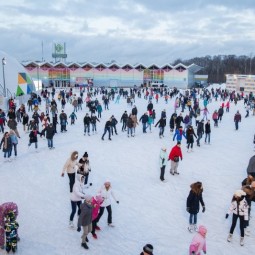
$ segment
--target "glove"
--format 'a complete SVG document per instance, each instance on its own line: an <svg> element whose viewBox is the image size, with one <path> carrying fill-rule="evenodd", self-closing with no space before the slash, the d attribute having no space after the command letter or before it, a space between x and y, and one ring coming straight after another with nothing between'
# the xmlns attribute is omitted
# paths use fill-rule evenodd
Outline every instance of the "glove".
<svg viewBox="0 0 255 255"><path fill-rule="evenodd" d="M81 231L81 227L78 227L77 230L79 233Z"/></svg>
<svg viewBox="0 0 255 255"><path fill-rule="evenodd" d="M206 251L204 251L204 254L206 254Z"/></svg>
<svg viewBox="0 0 255 255"><path fill-rule="evenodd" d="M119 201L116 201L117 204L119 204Z"/></svg>
<svg viewBox="0 0 255 255"><path fill-rule="evenodd" d="M229 215L230 214L226 214L225 218L227 219Z"/></svg>
<svg viewBox="0 0 255 255"><path fill-rule="evenodd" d="M205 207L203 207L202 213L206 212L205 211Z"/></svg>
<svg viewBox="0 0 255 255"><path fill-rule="evenodd" d="M187 206L186 211L189 212L190 208L188 207Z"/></svg>
<svg viewBox="0 0 255 255"><path fill-rule="evenodd" d="M61 176L64 177L64 173L62 173Z"/></svg>

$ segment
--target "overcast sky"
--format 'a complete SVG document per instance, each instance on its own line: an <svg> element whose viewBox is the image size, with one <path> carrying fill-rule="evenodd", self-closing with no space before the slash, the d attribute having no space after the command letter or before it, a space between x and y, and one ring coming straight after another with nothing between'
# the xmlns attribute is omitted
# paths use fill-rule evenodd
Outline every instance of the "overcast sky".
<svg viewBox="0 0 255 255"><path fill-rule="evenodd" d="M42 42L43 40L44 57L45 61L51 61L52 47L54 42L66 43L68 57L67 61L92 62L109 62L113 59L122 64L127 63L134 64L138 62L146 64L159 64L172 63L176 58L186 59L198 56L226 54L247 55L255 54L255 0L250 0L135 0L0 0L0 49L20 60L42 60Z"/></svg>

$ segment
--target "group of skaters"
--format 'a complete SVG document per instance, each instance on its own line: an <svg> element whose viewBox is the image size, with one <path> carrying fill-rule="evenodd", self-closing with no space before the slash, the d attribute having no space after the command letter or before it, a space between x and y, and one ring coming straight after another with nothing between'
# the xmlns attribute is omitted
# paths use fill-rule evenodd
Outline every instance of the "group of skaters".
<svg viewBox="0 0 255 255"><path fill-rule="evenodd" d="M228 114L231 103L243 99L244 95L223 90L204 90L200 91L192 90L182 95L177 89L169 90L165 88L155 89L131 89L129 94L124 88L118 91L98 88L94 89L88 88L86 97L84 100L85 90L80 90L78 97L71 89L67 91L60 91L57 95L58 103L54 98L56 94L55 88L50 91L43 90L40 95L32 94L27 103L27 109L23 103L18 110L11 99L9 103L9 110L7 115L0 109L0 127L4 135L1 141L1 146L5 156L9 161L13 151L17 157L17 147L20 136L17 127L21 122L24 131L29 133L29 146L33 143L38 147L37 135L46 136L49 149L53 149L53 138L57 131L57 125L60 124L60 132L67 132L68 118L73 126L77 118L76 112L83 111L82 105L85 101L88 111L83 118L84 130L84 135L97 134L97 123L101 120L103 110L109 110L109 105L111 101L118 104L122 96L132 108L130 114L125 110L119 122L113 114L106 122L102 137L102 141L107 133L110 141L113 134L118 135L117 124L122 123L122 132L127 132L127 137L135 137L137 126L141 121L142 133L152 132L151 126L159 127L159 138L163 138L167 122L166 109L161 110L160 118L156 121L157 114L152 101L156 98L156 105L160 96L168 103L167 99L175 97L174 110L168 123L173 136L173 141L178 141L167 156L167 147L162 147L160 154L160 181L165 182L164 176L167 160L171 163L170 174L179 176L178 167L179 161L183 159L181 145L183 138L187 141L187 151L192 152L194 142L200 148L202 136L205 135L204 143L210 144L211 126L209 116L208 105L213 98L217 101L220 97L223 102L218 110L215 110L212 116L214 127L218 127L223 118L224 108ZM110 181L106 180L96 195L88 194L88 189L92 184L88 180L91 169L87 151L78 161L78 152L74 150L64 166L61 176L67 173L69 180L71 211L69 222L70 227L74 228L74 217L78 208L77 232L83 230L81 246L88 250L88 234L91 233L93 238L97 239L96 231L100 230L98 223L106 208L108 215L107 220L108 226L113 226L112 219L111 197L118 203L120 202L115 198ZM187 211L190 215L188 228L190 232L197 231L190 246L190 254L199 255L201 250L206 251L206 244L205 239L207 231L205 226L197 226L197 215L199 211L199 204L203 205L202 213L206 211L202 196L203 188L202 181L191 184L191 190L187 199ZM231 203L231 207L228 213L233 212L233 220L228 240L231 241L237 219L240 218L241 237L240 244L243 245L244 233L248 233L247 217L250 213L249 201L253 201L255 183L251 182L235 192ZM134 104L136 96L141 98L144 93L144 99L148 101L147 110L138 118L138 108ZM252 110L254 106L254 96L249 94L244 103ZM153 254L153 248L152 244L146 244L141 255ZM242 118L238 110L234 117L235 127L237 131ZM11 212L5 213L4 220L9 223L12 219L16 222L17 212L14 217ZM69 102L73 108L69 117L65 112L65 106ZM45 111L39 115L42 101L45 100ZM11 129L4 133L5 124ZM102 96L102 104L98 101L98 96ZM188 109L188 113L183 117L184 109ZM33 112L30 121L28 112ZM193 123L195 123L197 132L194 131ZM252 190L252 196L250 196L248 190ZM203 106L198 103L202 100ZM61 104L61 110L57 107ZM18 224L14 224L18 229ZM248 176L247 180L252 178ZM181 110L179 114L176 113Z"/></svg>
<svg viewBox="0 0 255 255"><path fill-rule="evenodd" d="M63 178L66 171L69 178L69 183L71 206L71 212L69 220L69 224L70 228L74 228L74 217L78 208L77 232L83 231L81 245L84 249L89 249L87 243L89 242L88 235L90 232L95 240L98 238L96 231L102 230L97 224L102 216L106 208L108 214L107 221L109 227L114 227L112 220L112 215L111 198L113 198L118 205L120 200L117 200L114 194L110 181L106 180L102 186L98 191L98 193L92 196L87 190L93 184L88 181L91 168L89 159L87 151L82 156L78 161L78 152L74 151L66 162L63 168L61 175Z"/></svg>

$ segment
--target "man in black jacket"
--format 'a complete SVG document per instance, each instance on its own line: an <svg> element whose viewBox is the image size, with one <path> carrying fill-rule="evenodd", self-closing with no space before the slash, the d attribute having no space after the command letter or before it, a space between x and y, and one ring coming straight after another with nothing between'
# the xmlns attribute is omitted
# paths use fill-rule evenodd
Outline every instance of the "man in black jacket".
<svg viewBox="0 0 255 255"><path fill-rule="evenodd" d="M142 121L143 129L143 133L148 133L146 131L147 125L146 125L148 121L148 114L146 111L141 117L139 120L140 121Z"/></svg>
<svg viewBox="0 0 255 255"><path fill-rule="evenodd" d="M125 130L126 132L127 122L128 116L127 111L125 111L122 116L120 122L122 122L123 123L122 128L123 133Z"/></svg>
<svg viewBox="0 0 255 255"><path fill-rule="evenodd" d="M200 120L202 121L198 122L197 129L197 138L198 136L197 141L197 146L200 146L200 140L202 137L204 133L204 120Z"/></svg>
<svg viewBox="0 0 255 255"><path fill-rule="evenodd" d="M53 147L53 138L55 134L55 129L52 123L51 122L48 126L43 129L41 133L42 133L41 136L44 135L45 137L45 133L46 131L46 136L48 143L48 147L49 149L53 149L56 147Z"/></svg>
<svg viewBox="0 0 255 255"><path fill-rule="evenodd" d="M107 139L111 140L111 130L112 122L112 118L111 118L106 122L104 130L104 133L101 139L104 140L104 137L107 132L109 133L109 138Z"/></svg>

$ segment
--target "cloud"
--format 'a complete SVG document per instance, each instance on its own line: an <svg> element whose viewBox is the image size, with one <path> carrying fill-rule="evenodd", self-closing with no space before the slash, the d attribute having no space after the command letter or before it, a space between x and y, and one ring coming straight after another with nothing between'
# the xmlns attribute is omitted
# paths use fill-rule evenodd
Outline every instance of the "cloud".
<svg viewBox="0 0 255 255"><path fill-rule="evenodd" d="M67 42L68 61L91 61L106 62L113 59L122 63L134 63L138 62L163 64L172 62L176 58L186 59L198 56L224 54L249 55L255 40L253 30L255 26L255 14L253 1L223 1L218 0L210 1L197 0L193 1L157 0L159 1L143 0L138 1L130 0L108 0L102 1L96 0L92 1L84 0L46 0L42 3L36 0L10 0L0 2L0 13L1 17L0 30L1 36L0 49L14 56L20 60L29 59L33 60L42 58L41 42L44 41L44 59L51 61L52 42Z"/></svg>

